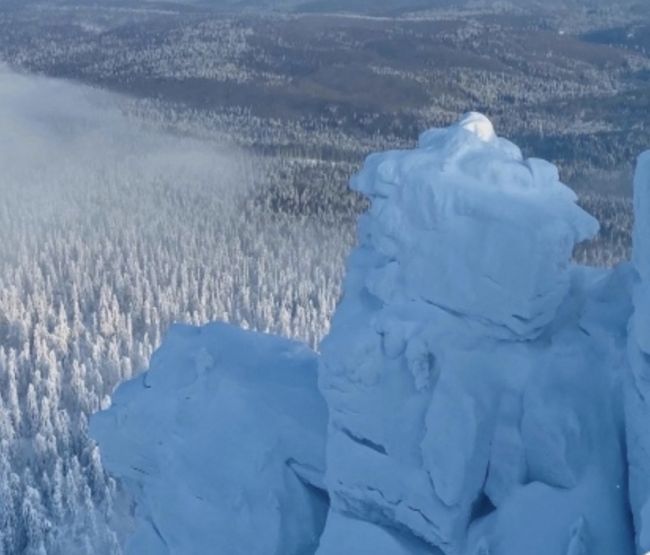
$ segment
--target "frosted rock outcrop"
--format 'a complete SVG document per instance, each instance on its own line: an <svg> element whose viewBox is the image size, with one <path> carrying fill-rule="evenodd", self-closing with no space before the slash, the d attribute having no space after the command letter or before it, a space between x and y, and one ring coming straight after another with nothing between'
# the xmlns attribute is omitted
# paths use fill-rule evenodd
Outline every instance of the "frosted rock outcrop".
<svg viewBox="0 0 650 555"><path fill-rule="evenodd" d="M598 229L597 222L577 206L575 194L559 181L557 169L547 162L536 159L524 159L519 149L507 140L490 135L491 125L484 116L470 115L451 128L431 130L423 134L416 149L375 154L369 157L362 172L353 178L351 186L372 200L370 212L362 217L359 230L361 244L358 250L373 259L363 262L367 290L382 302L389 304L415 299L464 315L488 334L505 338L532 338L550 322L569 289L570 275L569 263L574 245L594 235ZM349 271L358 273L354 263Z"/></svg>
<svg viewBox="0 0 650 555"><path fill-rule="evenodd" d="M571 265L573 245L596 234L598 223L577 205L575 195L560 182L555 166L538 159L524 159L516 145L497 137L486 117L471 113L449 129L436 129L423 134L416 149L371 155L351 186L371 199L371 210L359 220L359 244L348 261L344 298L334 316L331 332L322 345L320 384L330 410L326 482L331 498L331 523L346 516L349 536L363 536L361 520L386 529L405 541L425 543L431 553L466 553L564 555L586 543L589 554L632 553L626 504L622 409L613 399L623 368L624 332L629 313L615 308L628 305L629 267L610 273ZM336 555L336 544L324 543L317 554Z"/></svg>

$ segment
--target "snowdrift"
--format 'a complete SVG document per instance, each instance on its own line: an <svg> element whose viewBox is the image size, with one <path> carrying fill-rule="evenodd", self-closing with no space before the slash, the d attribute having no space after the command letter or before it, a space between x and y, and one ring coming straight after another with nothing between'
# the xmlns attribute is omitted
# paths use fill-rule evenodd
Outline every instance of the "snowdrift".
<svg viewBox="0 0 650 555"><path fill-rule="evenodd" d="M94 417L91 429L101 448L104 465L132 493L136 528L126 552L135 554L404 555L629 555L650 551L650 153L640 157L635 185L636 224L633 261L608 271L571 264L574 246L598 233L598 223L580 208L553 165L539 159L525 159L515 145L497 136L488 118L470 113L452 127L424 132L416 149L373 154L350 185L371 200L371 210L360 218L358 245L349 258L343 296L319 355L295 343L222 325L173 328L144 375L118 388L111 409Z"/></svg>

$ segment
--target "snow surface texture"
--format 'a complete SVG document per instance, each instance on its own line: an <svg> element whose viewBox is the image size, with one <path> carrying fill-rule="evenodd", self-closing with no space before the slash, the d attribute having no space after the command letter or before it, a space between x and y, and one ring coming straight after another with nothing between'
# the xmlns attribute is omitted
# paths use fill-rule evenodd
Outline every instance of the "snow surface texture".
<svg viewBox="0 0 650 555"><path fill-rule="evenodd" d="M138 527L128 553L327 555L630 555L650 550L650 391L650 163L650 153L641 158L636 181L637 222L634 263L605 271L571 264L573 247L598 232L598 223L577 205L575 195L559 181L556 167L538 159L524 159L516 145L497 137L488 119L473 112L449 128L424 132L416 149L371 155L351 186L371 199L371 210L359 222L359 244L349 258L343 297L319 357L285 340L218 326L173 329L144 377L120 387L109 410L95 418L92 427L108 469L123 480L136 502ZM317 364L319 384L327 409L315 386Z"/></svg>

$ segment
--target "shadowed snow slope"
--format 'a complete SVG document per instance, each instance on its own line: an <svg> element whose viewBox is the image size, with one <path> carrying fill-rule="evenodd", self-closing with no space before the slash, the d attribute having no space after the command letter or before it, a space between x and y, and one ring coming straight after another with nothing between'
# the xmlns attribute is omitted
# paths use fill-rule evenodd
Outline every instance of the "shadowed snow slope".
<svg viewBox="0 0 650 555"><path fill-rule="evenodd" d="M416 149L371 155L351 186L371 199L371 210L359 222L359 244L349 258L342 299L319 357L286 340L219 327L173 328L145 376L118 389L110 410L94 418L93 426L107 469L121 478L134 497L140 519L130 553L326 555L630 555L650 548L650 316L650 154L641 158L636 182L637 222L634 262L609 271L572 265L574 244L595 235L599 224L581 209L551 163L523 157L516 145L497 137L488 119L473 112L451 127L423 133ZM327 409L315 386L316 365Z"/></svg>

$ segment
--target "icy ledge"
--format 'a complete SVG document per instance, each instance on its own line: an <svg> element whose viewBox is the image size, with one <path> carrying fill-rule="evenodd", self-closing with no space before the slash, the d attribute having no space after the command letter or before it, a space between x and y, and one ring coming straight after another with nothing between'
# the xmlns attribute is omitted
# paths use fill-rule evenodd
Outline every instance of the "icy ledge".
<svg viewBox="0 0 650 555"><path fill-rule="evenodd" d="M635 183L637 216L634 262L609 271L572 265L573 245L596 234L598 224L576 204L575 195L559 181L556 167L539 159L524 159L516 146L497 136L488 118L472 112L451 127L424 132L416 149L371 155L351 186L371 199L371 208L359 222L359 244L349 258L344 293L319 356L294 343L217 324L202 328L174 327L153 359L147 374L117 389L112 408L94 418L91 430L101 446L105 467L121 480L134 499L136 529L126 550L130 554L407 555L633 555L650 549L650 154L641 157Z"/></svg>

